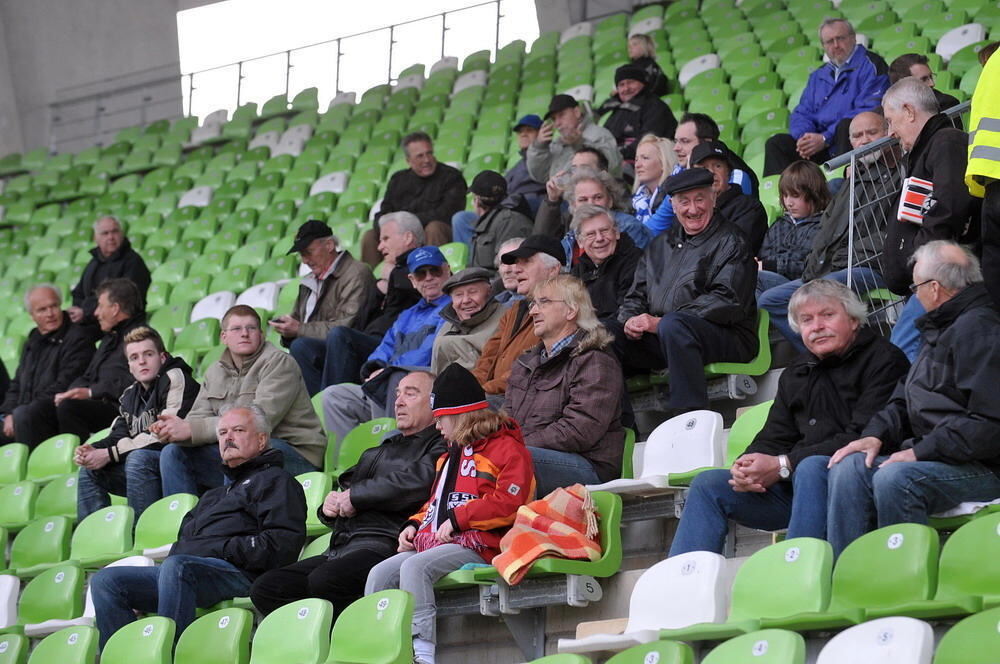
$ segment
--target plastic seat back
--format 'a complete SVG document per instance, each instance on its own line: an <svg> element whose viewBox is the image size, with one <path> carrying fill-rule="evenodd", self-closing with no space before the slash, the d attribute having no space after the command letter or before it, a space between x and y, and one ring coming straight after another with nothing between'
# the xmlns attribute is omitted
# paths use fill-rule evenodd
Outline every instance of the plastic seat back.
<svg viewBox="0 0 1000 664"><path fill-rule="evenodd" d="M101 653L101 664L171 664L171 651L174 639L175 625L172 619L153 615L127 624L114 633L107 642Z"/></svg>
<svg viewBox="0 0 1000 664"><path fill-rule="evenodd" d="M628 621L625 632L679 628L702 622L720 622L725 619L727 608L728 578L725 574L726 565L724 557L713 552L697 551L675 556L661 561L646 570L637 581L630 598ZM664 588L671 588L669 596L664 595Z"/></svg>
<svg viewBox="0 0 1000 664"><path fill-rule="evenodd" d="M306 599L286 605L269 614L259 625L253 638L250 664L284 664L291 661L300 664L320 664L328 655L333 610L330 602L320 599Z"/></svg>
<svg viewBox="0 0 1000 664"><path fill-rule="evenodd" d="M652 662L659 664L695 664L694 652L688 644L672 641L657 641L631 647L619 653L607 660L607 664L648 664Z"/></svg>
<svg viewBox="0 0 1000 664"><path fill-rule="evenodd" d="M997 654L1000 650L1000 607L975 614L962 620L949 629L939 641L934 658L934 664L994 664L997 660Z"/></svg>
<svg viewBox="0 0 1000 664"><path fill-rule="evenodd" d="M28 656L29 644L27 637L19 634L4 634L0 636L0 664L25 664Z"/></svg>
<svg viewBox="0 0 1000 664"><path fill-rule="evenodd" d="M24 479L26 471L27 461L29 454L29 448L24 443L12 443L6 445L0 446L0 484L8 484L18 482Z"/></svg>
<svg viewBox="0 0 1000 664"><path fill-rule="evenodd" d="M642 476L660 476L702 468L722 465L723 421L721 414L706 410L698 410L676 416L662 423L652 431L645 445L642 466Z"/></svg>
<svg viewBox="0 0 1000 664"><path fill-rule="evenodd" d="M39 483L47 482L59 476L74 472L76 467L73 461L74 448L80 445L80 440L78 436L71 434L61 434L50 438L40 444L31 452L27 463L26 478Z"/></svg>
<svg viewBox="0 0 1000 664"><path fill-rule="evenodd" d="M733 582L729 622L767 618L779 618L800 613L825 611L829 603L831 592L831 571L833 564L832 550L828 542L812 538L793 538L769 546L753 554L740 568ZM781 579L780 585L775 584L775 579Z"/></svg>
<svg viewBox="0 0 1000 664"><path fill-rule="evenodd" d="M95 660L98 641L98 632L96 628L85 626L75 626L66 628L50 634L36 646L28 660L28 664L92 664Z"/></svg>
<svg viewBox="0 0 1000 664"><path fill-rule="evenodd" d="M181 523L184 517L198 503L198 497L191 494L181 493L164 497L149 506L139 517L136 523L134 548L139 552L145 552L150 549L157 549L171 544L176 541Z"/></svg>
<svg viewBox="0 0 1000 664"><path fill-rule="evenodd" d="M358 425L347 434L340 443L338 451L335 475L339 475L356 464L364 451L380 444L389 432L395 429L396 423L394 418L377 418Z"/></svg>
<svg viewBox="0 0 1000 664"><path fill-rule="evenodd" d="M332 632L330 654L326 664L408 664L413 661L412 632L413 597L406 591L391 589L372 594L355 601L340 614Z"/></svg>
<svg viewBox="0 0 1000 664"><path fill-rule="evenodd" d="M132 549L133 535L134 511L128 505L113 505L89 514L78 526L72 536L70 552L71 558L86 567L100 567L114 560L125 556Z"/></svg>
<svg viewBox="0 0 1000 664"><path fill-rule="evenodd" d="M934 640L932 628L926 622L908 617L888 617L859 624L840 632L828 641L817 657L816 664L842 664L847 661L853 664L930 664L933 652Z"/></svg>
<svg viewBox="0 0 1000 664"><path fill-rule="evenodd" d="M324 554L329 547L332 532L328 532L317 537L305 546L300 556L300 560Z"/></svg>
<svg viewBox="0 0 1000 664"><path fill-rule="evenodd" d="M318 520L317 510L322 504L331 489L332 484L331 475L319 471L304 473L296 476L304 491L307 505L307 514L306 525L308 534L318 534L326 530L326 526Z"/></svg>
<svg viewBox="0 0 1000 664"><path fill-rule="evenodd" d="M51 568L43 572L29 582L22 591L18 606L18 623L23 624L35 624L54 619L68 620L79 617L83 614L84 602L84 572L77 565L63 564Z"/></svg>
<svg viewBox="0 0 1000 664"><path fill-rule="evenodd" d="M35 505L34 518L42 518L50 516L64 516L75 520L77 513L77 491L78 473L73 473L53 479L39 490Z"/></svg>
<svg viewBox="0 0 1000 664"><path fill-rule="evenodd" d="M982 595L989 604L1000 604L1000 571L997 567L1000 562L1000 512L994 512L971 520L952 534L943 547L940 558L938 583L935 599L948 599L971 595Z"/></svg>
<svg viewBox="0 0 1000 664"><path fill-rule="evenodd" d="M36 519L19 532L12 544L10 554L10 568L23 576L25 568L58 563L68 558L70 539L72 530L70 518L62 517L50 517L42 519Z"/></svg>
<svg viewBox="0 0 1000 664"><path fill-rule="evenodd" d="M806 644L802 636L795 632L776 629L769 629L752 632L730 639L715 648L701 660L701 664L726 664L732 662L751 661L755 664L806 664Z"/></svg>
<svg viewBox="0 0 1000 664"><path fill-rule="evenodd" d="M765 424L773 400L751 407L741 414L734 422L730 430L727 442L727 455L725 467L730 467L740 455L744 453L746 449Z"/></svg>
<svg viewBox="0 0 1000 664"><path fill-rule="evenodd" d="M174 660L178 664L248 664L250 653L250 640L253 616L249 610L238 608L229 608L212 612L197 619L186 628L178 640Z"/></svg>
<svg viewBox="0 0 1000 664"><path fill-rule="evenodd" d="M0 525L9 528L15 528L20 527L29 522L32 518L38 491L38 485L33 482L27 480L0 487Z"/></svg>
<svg viewBox="0 0 1000 664"><path fill-rule="evenodd" d="M846 547L839 557L834 571L830 610L853 609L862 608L868 611L911 601L930 599L936 590L938 572L939 536L934 529L922 524L905 523L887 526L863 535Z"/></svg>
<svg viewBox="0 0 1000 664"><path fill-rule="evenodd" d="M0 629L12 626L17 623L17 610L18 598L20 587L20 580L16 576L8 574L0 575Z"/></svg>

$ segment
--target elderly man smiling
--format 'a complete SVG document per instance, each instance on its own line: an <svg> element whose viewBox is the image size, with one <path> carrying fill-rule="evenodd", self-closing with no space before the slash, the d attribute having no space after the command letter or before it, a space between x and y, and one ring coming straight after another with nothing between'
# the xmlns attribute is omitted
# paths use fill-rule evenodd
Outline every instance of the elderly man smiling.
<svg viewBox="0 0 1000 664"><path fill-rule="evenodd" d="M458 363L470 370L474 367L487 340L492 336L505 309L499 302L491 297L491 271L473 267L459 272L447 280L443 287L444 294L451 296L451 303L439 313L445 322L439 330L433 344L431 364L431 372L438 374L451 363Z"/></svg>

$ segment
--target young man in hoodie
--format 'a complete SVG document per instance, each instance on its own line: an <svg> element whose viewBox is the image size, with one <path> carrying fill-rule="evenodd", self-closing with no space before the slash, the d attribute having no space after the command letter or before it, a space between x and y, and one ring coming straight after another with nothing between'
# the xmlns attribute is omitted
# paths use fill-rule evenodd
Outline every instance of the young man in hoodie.
<svg viewBox="0 0 1000 664"><path fill-rule="evenodd" d="M136 379L123 393L120 399L120 413L113 423L108 437L93 444L82 445L75 450L74 460L81 468L78 487L78 520L110 504L110 493L126 496L137 517L162 495L159 471L159 454L163 444L156 435L150 433L149 427L162 412L185 417L200 389L184 359L167 355L161 337L154 329L143 326L132 330L124 337L124 350L130 373Z"/></svg>

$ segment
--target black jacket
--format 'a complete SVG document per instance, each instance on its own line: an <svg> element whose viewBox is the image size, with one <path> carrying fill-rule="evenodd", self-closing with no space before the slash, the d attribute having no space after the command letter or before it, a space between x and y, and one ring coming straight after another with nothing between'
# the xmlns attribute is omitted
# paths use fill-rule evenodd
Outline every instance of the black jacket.
<svg viewBox="0 0 1000 664"><path fill-rule="evenodd" d="M435 476L435 462L445 451L445 442L435 426L431 425L418 433L407 436L399 433L386 439L379 445L364 452L356 465L344 472L339 478L340 489L350 489L351 502L358 513L351 517L328 518L323 512L321 505L318 509L319 520L332 528L331 550L344 544L354 537L385 537L394 542L409 517L416 513L427 499Z"/></svg>
<svg viewBox="0 0 1000 664"><path fill-rule="evenodd" d="M730 184L726 190L717 196L716 210L743 232L749 241L751 255L757 257L768 229L767 211L756 197L744 194L739 186Z"/></svg>
<svg viewBox="0 0 1000 664"><path fill-rule="evenodd" d="M815 214L797 221L786 213L776 220L767 231L758 256L762 263L763 269L780 274L790 280L796 280L802 277L806 259L811 250L813 239L820 228L821 214Z"/></svg>
<svg viewBox="0 0 1000 664"><path fill-rule="evenodd" d="M146 324L145 315L141 315L122 321L110 331L104 334L85 371L69 385L69 388L86 387L91 390L91 398L116 404L126 387L133 381L124 352L123 338L133 329Z"/></svg>
<svg viewBox="0 0 1000 664"><path fill-rule="evenodd" d="M666 232L656 237L646 249L637 267L633 284L618 314L619 321L623 323L633 316L645 313L657 316L676 311L687 313L741 332L756 346L756 327L757 313L755 301L756 267L744 234L717 212L704 230L696 236L688 236L680 223L673 224Z"/></svg>
<svg viewBox="0 0 1000 664"><path fill-rule="evenodd" d="M453 214L464 209L466 202L467 185L460 171L444 163L438 163L435 171L426 178L418 176L409 168L394 173L390 179L376 221L383 214L399 211L408 211L416 215L425 226L431 221L439 221L450 225Z"/></svg>
<svg viewBox="0 0 1000 664"><path fill-rule="evenodd" d="M182 418L186 416L199 392L200 386L193 378L191 369L181 357L168 357L155 381L147 391L136 381L124 390L119 401L119 416L114 420L108 437L93 444L94 448L107 448L112 462L120 462L129 451L140 448L155 450L162 449L163 445L157 438L148 432L149 427L161 413L174 414Z"/></svg>
<svg viewBox="0 0 1000 664"><path fill-rule="evenodd" d="M864 326L852 345L841 355L820 359L810 353L802 353L780 376L776 396L764 426L744 453L787 454L793 467L806 457L814 455L830 455L845 444L860 437L860 433L872 416L884 406L900 378L904 377L910 364L901 350Z"/></svg>
<svg viewBox="0 0 1000 664"><path fill-rule="evenodd" d="M570 273L584 282L599 318L614 317L622 304L632 284L636 268L643 254L642 250L638 249L627 234L621 233L615 252L597 267L590 258L584 253L573 267Z"/></svg>
<svg viewBox="0 0 1000 664"><path fill-rule="evenodd" d="M401 312L417 303L422 298L413 286L408 277L407 260L410 250L397 257L396 263L387 280L387 290L377 311L364 329L365 333L374 336L382 337L391 327Z"/></svg>
<svg viewBox="0 0 1000 664"><path fill-rule="evenodd" d="M129 241L126 237L117 251L105 258L96 246L91 251L92 258L85 268L80 280L72 290L73 305L82 308L87 319L92 319L97 303L97 298L93 291L105 280L115 278L128 278L137 286L144 302L151 280L150 272L140 255L132 249Z"/></svg>
<svg viewBox="0 0 1000 664"><path fill-rule="evenodd" d="M975 461L983 463L1000 476L1000 403L995 396L1000 381L1000 314L994 308L991 299L983 284L974 284L961 291L950 300L917 320L924 344L905 379L898 384L887 405L873 417L861 435L878 437L883 443L880 454L888 454L900 449L912 448L918 460L957 464Z"/></svg>
<svg viewBox="0 0 1000 664"><path fill-rule="evenodd" d="M662 97L670 92L671 85L669 80L653 58L646 56L642 56L631 61L633 65L641 67L645 70L647 80L646 87L655 97ZM666 138L673 139L673 133L659 136Z"/></svg>
<svg viewBox="0 0 1000 664"><path fill-rule="evenodd" d="M889 289L900 295L906 295L913 276L907 262L916 249L932 240L959 240L967 231L976 208L964 180L967 165L968 135L964 132L953 128L950 120L941 113L929 119L921 131L910 152L905 155L906 175L932 181L934 188L932 205L921 226L912 223L889 220L884 250L882 275Z"/></svg>
<svg viewBox="0 0 1000 664"><path fill-rule="evenodd" d="M596 115L600 117L610 112L603 125L615 137L624 160L634 160L638 141L647 134L653 134L661 137L672 138L677 126L676 118L668 105L656 96L644 89L632 99L627 102L622 102L617 94L611 96L596 109Z"/></svg>
<svg viewBox="0 0 1000 664"><path fill-rule="evenodd" d="M43 336L37 328L31 331L22 350L20 362L0 409L3 414L12 414L16 407L39 401L51 401L56 394L66 390L72 382L83 373L94 353L94 346L83 329L70 321L68 315L63 314L63 323L58 329Z"/></svg>
<svg viewBox="0 0 1000 664"><path fill-rule="evenodd" d="M206 491L192 511L185 516L180 527L178 540L171 546L170 555L183 554L222 559L236 566L251 580L262 573L295 562L305 541L306 501L302 487L296 479L282 468L282 456L279 450L270 449L234 468L222 467L232 483Z"/></svg>
<svg viewBox="0 0 1000 664"><path fill-rule="evenodd" d="M525 208L522 196L509 197L496 206L484 213L476 222L472 239L472 251L468 261L469 267L478 267L494 271L496 251L507 240L517 237L526 237L532 233L533 221L517 208Z"/></svg>

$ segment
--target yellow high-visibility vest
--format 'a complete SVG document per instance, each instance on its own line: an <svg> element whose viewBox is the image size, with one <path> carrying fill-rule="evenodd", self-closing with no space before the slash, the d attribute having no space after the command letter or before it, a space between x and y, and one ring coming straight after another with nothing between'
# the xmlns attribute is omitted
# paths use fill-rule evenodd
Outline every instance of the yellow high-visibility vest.
<svg viewBox="0 0 1000 664"><path fill-rule="evenodd" d="M995 54L987 62L979 78L972 100L969 139L969 155L966 173L966 183L972 195L981 198L985 196L985 184L992 179L1000 179L1000 57Z"/></svg>

